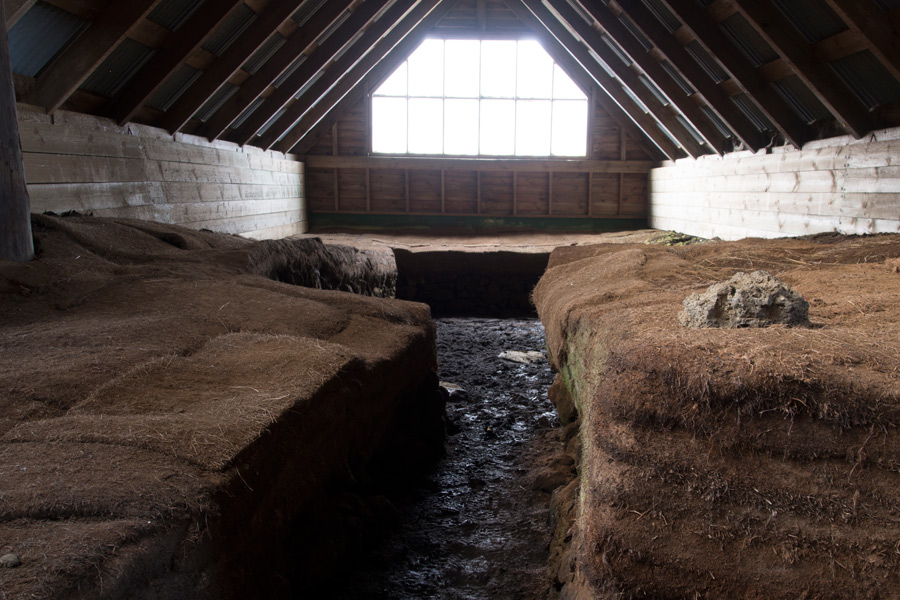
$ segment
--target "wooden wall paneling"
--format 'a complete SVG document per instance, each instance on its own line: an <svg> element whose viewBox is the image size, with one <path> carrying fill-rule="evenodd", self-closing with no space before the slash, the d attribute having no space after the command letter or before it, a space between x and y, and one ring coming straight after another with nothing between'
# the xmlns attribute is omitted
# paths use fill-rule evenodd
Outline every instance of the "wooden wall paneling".
<svg viewBox="0 0 900 600"><path fill-rule="evenodd" d="M441 173L441 206L440 211L442 214L446 213L446 195L447 191L446 176L446 171L442 169L440 173Z"/></svg>
<svg viewBox="0 0 900 600"><path fill-rule="evenodd" d="M460 215L477 213L478 180L477 170L459 170L457 171L446 171L445 176L444 187L445 191L444 198L444 207L447 214L455 214ZM483 207L480 215L485 213Z"/></svg>
<svg viewBox="0 0 900 600"><path fill-rule="evenodd" d="M343 169L338 169L338 194L340 203L339 210L346 212L365 212L366 202L365 169L358 169L347 168Z"/></svg>
<svg viewBox="0 0 900 600"><path fill-rule="evenodd" d="M365 169L366 179L365 185L366 189L366 212L372 212L372 186L371 169Z"/></svg>
<svg viewBox="0 0 900 600"><path fill-rule="evenodd" d="M611 217L619 216L619 210L620 184L621 178L620 174L603 174L593 173L590 181L591 189L590 193L591 199L591 206L590 208L591 216L596 218Z"/></svg>
<svg viewBox="0 0 900 600"><path fill-rule="evenodd" d="M636 177L632 174L624 174L622 177L622 186L620 194L622 199L619 212L619 216L630 216L639 217L647 215L647 202L648 186L646 177Z"/></svg>
<svg viewBox="0 0 900 600"><path fill-rule="evenodd" d="M371 212L378 213L403 213L406 209L406 176L404 170L384 169L370 169L372 187ZM353 210L350 208L345 206L345 210Z"/></svg>
<svg viewBox="0 0 900 600"><path fill-rule="evenodd" d="M307 166L335 168L350 168L431 169L502 172L555 170L562 172L606 172L647 173L654 167L655 163L645 160L633 160L621 161L617 160L545 159L509 159L479 158L463 159L436 157L432 158L377 156L370 157L344 156L339 157L311 155L305 159ZM632 147L629 143L629 154Z"/></svg>
<svg viewBox="0 0 900 600"><path fill-rule="evenodd" d="M158 119L157 125L171 132L181 129L188 121L241 67L271 36L277 35L276 30L303 4L305 0L272 0L258 15L256 19L238 39L225 50L202 74L199 78L169 109L163 116Z"/></svg>
<svg viewBox="0 0 900 600"><path fill-rule="evenodd" d="M308 168L306 174L306 188L310 210L313 212L321 211L326 212L337 210L335 199L335 176L334 169L322 169Z"/></svg>
<svg viewBox="0 0 900 600"><path fill-rule="evenodd" d="M476 213L480 215L482 211L482 175L480 170L476 172Z"/></svg>
<svg viewBox="0 0 900 600"><path fill-rule="evenodd" d="M558 216L588 216L588 173L556 172L554 180L554 193L556 198L554 210L554 214Z"/></svg>
<svg viewBox="0 0 900 600"><path fill-rule="evenodd" d="M299 56L314 42L317 37L340 17L353 0L333 0L326 3L316 11L307 23L293 34L287 40L258 71L243 82L235 94L219 108L205 124L199 128L197 133L211 140L220 137L235 119L295 62Z"/></svg>
<svg viewBox="0 0 900 600"><path fill-rule="evenodd" d="M340 169L336 168L333 171L333 188L334 210L339 211L341 210L340 193Z"/></svg>
<svg viewBox="0 0 900 600"><path fill-rule="evenodd" d="M513 172L491 171L483 171L481 180L482 190L482 214L489 215L501 215L508 216L514 214Z"/></svg>
<svg viewBox="0 0 900 600"><path fill-rule="evenodd" d="M519 172L515 170L512 174L512 208L514 216L518 215L518 178Z"/></svg>
<svg viewBox="0 0 900 600"><path fill-rule="evenodd" d="M554 215L554 189L553 185L554 177L554 171L550 170L547 174L547 183L548 205L548 213L550 216Z"/></svg>
<svg viewBox="0 0 900 600"><path fill-rule="evenodd" d="M547 191L548 174L544 172L523 172L514 172L516 179L515 214L521 216L545 216L550 215Z"/></svg>
<svg viewBox="0 0 900 600"><path fill-rule="evenodd" d="M408 199L407 212L436 214L441 212L441 171L431 170L418 170L412 171L408 170L403 171L407 174L408 188Z"/></svg>

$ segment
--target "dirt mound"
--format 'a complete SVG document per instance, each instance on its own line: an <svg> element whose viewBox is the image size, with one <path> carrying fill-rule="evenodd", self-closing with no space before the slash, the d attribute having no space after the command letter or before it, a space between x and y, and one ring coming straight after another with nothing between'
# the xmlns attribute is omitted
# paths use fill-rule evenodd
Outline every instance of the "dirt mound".
<svg viewBox="0 0 900 600"><path fill-rule="evenodd" d="M350 509L333 498L357 494L361 484L375 479L374 465L404 470L441 451L442 403L435 374L434 328L426 305L288 285L271 280L271 265L296 265L301 257L306 269L328 271L355 290L368 291L390 270L385 262L347 274L337 273L335 253L316 239L257 244L244 239L140 221L33 216L39 258L27 264L0 263L0 451L0 554L15 553L23 564L0 572L3 598L238 597L286 597L296 585L308 585L328 576L353 540L353 523L367 508Z"/></svg>
<svg viewBox="0 0 900 600"><path fill-rule="evenodd" d="M578 531L573 542L577 568L569 572L562 598L619 593L625 597L708 598L894 598L900 588L900 491L900 307L897 303L900 281L889 266L900 253L898 235L816 240L749 240L672 248L607 246L559 249L551 257L550 268L533 294L547 331L549 352L581 417L583 446ZM810 304L811 330L778 326L762 329L686 329L677 322L682 299L740 271L768 270L803 295Z"/></svg>

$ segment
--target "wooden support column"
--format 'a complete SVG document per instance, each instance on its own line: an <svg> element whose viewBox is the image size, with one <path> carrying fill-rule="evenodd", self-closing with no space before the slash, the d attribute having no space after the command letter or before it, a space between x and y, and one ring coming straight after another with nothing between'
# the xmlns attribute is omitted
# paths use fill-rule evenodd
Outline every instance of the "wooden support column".
<svg viewBox="0 0 900 600"><path fill-rule="evenodd" d="M30 201L26 185L20 138L18 128L16 104L10 57L5 13L0 9L0 129L0 211L0 260L23 262L31 260L34 256L34 250L30 219Z"/></svg>

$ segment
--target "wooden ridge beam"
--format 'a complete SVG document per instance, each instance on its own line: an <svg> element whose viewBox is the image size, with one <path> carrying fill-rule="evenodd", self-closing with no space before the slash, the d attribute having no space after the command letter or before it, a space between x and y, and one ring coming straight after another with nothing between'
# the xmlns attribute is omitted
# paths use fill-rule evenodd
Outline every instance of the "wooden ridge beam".
<svg viewBox="0 0 900 600"><path fill-rule="evenodd" d="M387 4L388 0L366 0L352 12L349 18L338 27L294 72L290 74L240 126L230 135L225 137L230 141L243 145L253 139L257 132L286 106L295 99L295 95L321 70L326 68L334 56L351 44L356 45L355 35L371 27L378 12Z"/></svg>
<svg viewBox="0 0 900 600"><path fill-rule="evenodd" d="M756 104L787 141L799 148L804 143L814 137L808 126L802 122L785 101L761 74L745 59L739 53L715 23L691 0L661 0L675 16L679 18L686 28L705 50L715 57L730 77ZM624 5L627 0L622 0L620 4ZM628 0L632 4L636 0Z"/></svg>
<svg viewBox="0 0 900 600"><path fill-rule="evenodd" d="M156 6L161 0L131 0L126 2L112 2L85 31L73 42L40 74L35 83L35 92L37 103L52 113L66 101L90 75Z"/></svg>
<svg viewBox="0 0 900 600"><path fill-rule="evenodd" d="M613 71L623 84L629 88L679 142L690 155L695 158L709 153L711 148L720 150L724 144L724 138L702 114L696 104L688 100L686 105L695 109L694 118L699 119L700 135L706 137L704 132L710 135L709 148L704 148L678 119L676 113L660 101L657 97L641 80L637 73L622 61L604 41L600 33L583 19L566 0L547 0L550 7L568 24L587 46L593 50ZM686 99L682 91L669 88L669 93L674 92ZM668 78L664 78L659 82L652 82L661 86Z"/></svg>
<svg viewBox="0 0 900 600"><path fill-rule="evenodd" d="M203 3L176 32L170 34L157 53L130 81L113 102L109 112L114 120L121 125L131 120L148 99L160 88L167 78L183 64L191 53L200 46L227 17L234 9L243 4L243 0L219 0Z"/></svg>
<svg viewBox="0 0 900 600"><path fill-rule="evenodd" d="M280 151L305 154L331 123L335 122L348 110L366 98L363 81L373 81L387 76L397 68L421 42L427 33L454 7L454 3L440 0L424 0L373 47L371 51L309 110L303 116L273 148Z"/></svg>
<svg viewBox="0 0 900 600"><path fill-rule="evenodd" d="M212 140L218 138L241 113L259 97L276 80L291 66L298 57L308 49L322 33L326 30L352 5L355 0L331 0L317 10L305 25L288 38L286 42L259 70L243 83L235 94L225 103L216 112L203 126L198 129L197 134Z"/></svg>
<svg viewBox="0 0 900 600"><path fill-rule="evenodd" d="M875 128L875 124L859 101L855 99L849 89L829 67L816 58L810 45L801 38L787 19L770 0L733 0L734 5L754 28L792 68L794 72L809 88L817 98L856 138L860 138Z"/></svg>
<svg viewBox="0 0 900 600"><path fill-rule="evenodd" d="M900 82L900 45L896 42L900 34L887 17L886 13L872 0L824 0L835 12L861 39L863 45L873 53L896 80Z"/></svg>
<svg viewBox="0 0 900 600"><path fill-rule="evenodd" d="M3 7L5 15L7 30L12 28L18 21L38 0L3 0Z"/></svg>
<svg viewBox="0 0 900 600"><path fill-rule="evenodd" d="M305 92L303 96L289 106L281 116L267 131L254 141L254 145L267 149L273 146L283 134L291 128L313 104L317 101L368 52L372 49L387 32L401 21L410 10L408 3L395 3L372 27L366 30L349 51L345 53L325 71L321 77ZM436 1L428 0L417 7L423 16L436 5Z"/></svg>
<svg viewBox="0 0 900 600"><path fill-rule="evenodd" d="M672 77L644 48L637 40L613 14L597 4L578 0L581 6L595 21L630 57L670 99L703 136L712 149L721 155L725 148L725 137L703 112L698 105L675 81Z"/></svg>
<svg viewBox="0 0 900 600"><path fill-rule="evenodd" d="M157 121L156 125L174 133L183 127L190 119L241 67L272 35L277 35L276 30L303 4L313 0L275 0L268 4L244 33L219 57L211 64L185 94L175 102L165 114Z"/></svg>
<svg viewBox="0 0 900 600"><path fill-rule="evenodd" d="M682 153L654 118L642 110L626 92L623 86L605 71L580 42L574 38L546 8L536 0L510 0L507 4L527 26L528 22L534 23L533 29L537 35L542 29L558 42L591 76L594 80L628 116L663 152L666 156L673 160L681 157Z"/></svg>

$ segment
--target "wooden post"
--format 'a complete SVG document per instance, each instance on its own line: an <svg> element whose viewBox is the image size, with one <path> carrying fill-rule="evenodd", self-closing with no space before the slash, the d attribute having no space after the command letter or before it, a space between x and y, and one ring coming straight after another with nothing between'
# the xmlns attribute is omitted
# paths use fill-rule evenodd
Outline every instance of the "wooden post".
<svg viewBox="0 0 900 600"><path fill-rule="evenodd" d="M30 201L26 185L17 117L15 93L10 58L5 11L0 7L0 130L0 202L0 260L24 262L34 259L34 250L30 219Z"/></svg>

